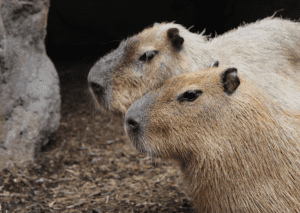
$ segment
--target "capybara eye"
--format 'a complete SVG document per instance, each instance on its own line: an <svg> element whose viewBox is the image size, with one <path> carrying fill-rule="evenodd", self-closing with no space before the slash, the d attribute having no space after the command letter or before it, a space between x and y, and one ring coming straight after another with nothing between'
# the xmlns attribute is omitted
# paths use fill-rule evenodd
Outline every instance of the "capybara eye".
<svg viewBox="0 0 300 213"><path fill-rule="evenodd" d="M145 52L142 56L140 56L139 60L146 62L151 60L154 56L158 54L158 51L156 50L153 50Z"/></svg>
<svg viewBox="0 0 300 213"><path fill-rule="evenodd" d="M178 96L178 101L181 102L191 102L195 100L200 96L202 95L202 91L200 90L189 90L187 91L182 94Z"/></svg>

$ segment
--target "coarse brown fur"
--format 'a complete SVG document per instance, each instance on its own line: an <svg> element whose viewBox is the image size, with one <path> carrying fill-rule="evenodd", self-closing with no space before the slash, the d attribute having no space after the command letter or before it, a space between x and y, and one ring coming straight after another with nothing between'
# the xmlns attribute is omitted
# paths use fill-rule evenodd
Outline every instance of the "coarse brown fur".
<svg viewBox="0 0 300 213"><path fill-rule="evenodd" d="M100 59L93 67L90 72L88 78L91 92L98 108L118 115L125 114L131 104L140 98L149 91L160 86L165 79L184 73L203 69L208 66L214 61L219 59L221 66L232 66L239 69L242 76L269 95L283 108L300 110L300 23L278 18L269 17L259 21L239 27L215 38L193 33L182 26L174 23L161 23L145 29L140 33L121 42L118 48Z"/></svg>
<svg viewBox="0 0 300 213"><path fill-rule="evenodd" d="M227 67L223 68L208 68L201 71L188 73L168 79L159 89L151 91L132 105L126 114L126 123L125 128L135 147L142 152L166 159L174 159L180 166L188 186L188 191L194 199L194 203L200 212L223 212L256 212L265 213L300 212L300 112L283 110L270 96L240 75L238 70L237 77L222 82L221 75ZM187 91L201 91L201 95L194 101L180 101L180 97ZM131 129L130 125L134 126L136 121L136 129Z"/></svg>

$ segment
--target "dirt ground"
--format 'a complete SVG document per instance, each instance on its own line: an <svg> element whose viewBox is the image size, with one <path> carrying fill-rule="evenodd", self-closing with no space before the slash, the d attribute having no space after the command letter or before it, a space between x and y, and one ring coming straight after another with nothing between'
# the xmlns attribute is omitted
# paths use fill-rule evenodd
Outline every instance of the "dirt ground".
<svg viewBox="0 0 300 213"><path fill-rule="evenodd" d="M133 148L123 129L123 118L110 118L96 110L87 89L87 74L92 62L87 59L69 64L56 64L57 70L63 70L60 75L62 105L61 112L62 117L59 129L51 138L50 142L44 147L38 160L27 164L6 169L0 172L0 212L34 212L38 213L47 212L90 212L94 213L119 212L193 212L192 202L185 193L178 167L173 163L158 159L150 159Z"/></svg>

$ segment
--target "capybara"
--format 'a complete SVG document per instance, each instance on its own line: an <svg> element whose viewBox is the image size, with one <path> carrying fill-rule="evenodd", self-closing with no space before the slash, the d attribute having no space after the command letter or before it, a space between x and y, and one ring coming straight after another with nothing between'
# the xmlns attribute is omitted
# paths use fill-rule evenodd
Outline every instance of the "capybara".
<svg viewBox="0 0 300 213"><path fill-rule="evenodd" d="M249 212L265 213L300 212L300 111L283 110L273 98L262 89L239 74L235 67L219 68L215 67L184 74L167 79L162 86L149 92L130 107L125 117L125 129L136 149L151 156L174 160L179 164L190 193L195 205L200 212L218 213Z"/></svg>
<svg viewBox="0 0 300 213"><path fill-rule="evenodd" d="M202 70L218 59L222 66L235 67L241 70L239 74L269 95L284 109L300 109L300 23L279 18L268 17L262 20L235 29L215 38L191 32L179 24L171 23L165 23L157 24L121 42L118 48L100 59L91 69L88 77L89 87L96 104L97 108L118 116L124 115L133 102L139 99L149 91L159 86L166 78L184 73L198 70Z"/></svg>

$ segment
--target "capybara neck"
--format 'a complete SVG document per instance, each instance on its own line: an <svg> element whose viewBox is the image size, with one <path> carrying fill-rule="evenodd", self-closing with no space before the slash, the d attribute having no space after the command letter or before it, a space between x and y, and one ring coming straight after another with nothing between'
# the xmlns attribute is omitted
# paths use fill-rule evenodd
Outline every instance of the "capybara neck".
<svg viewBox="0 0 300 213"><path fill-rule="evenodd" d="M300 199L293 201L295 193L300 197L299 189L300 185L300 121L299 113L285 111L263 93L242 78L240 87L230 99L226 96L214 101L218 102L213 109L207 109L204 114L196 115L197 120L193 119L183 121L196 123L196 130L188 130L185 134L169 134L186 143L195 143L194 147L187 152L193 157L179 158L181 160L187 159L191 162L178 162L186 167L181 167L190 190L197 198L197 202L200 208L210 206L212 212L229 212L242 211L247 209L251 212L289 212L285 202L290 202L290 209L297 209L300 205ZM259 200L263 201L264 205L254 202ZM278 200L279 193L283 199ZM219 202L220 206L213 206ZM277 202L275 206L270 204ZM171 142L173 137L169 137Z"/></svg>
<svg viewBox="0 0 300 213"><path fill-rule="evenodd" d="M201 122L203 118L198 120L196 127L202 131L186 139L192 129L181 135L173 135L186 143L196 143L195 148L188 151L193 157L179 158L181 160L187 159L191 162L179 162L190 190L198 200L196 201L200 207L211 206L212 212L227 212L247 209L251 212L286 212L290 209L296 209L300 207L299 191L300 183L300 123L299 114L284 111L261 93L257 92L253 86L249 84L245 92L237 92L233 106L229 109L223 105L224 110L209 112L206 118L210 120L209 124ZM254 203L259 200L264 202L264 207L259 203ZM289 202L290 207L288 208L284 202ZM220 202L220 206L213 206ZM277 202L275 206L270 204ZM294 201L296 195L299 197ZM168 140L172 141L172 137Z"/></svg>

